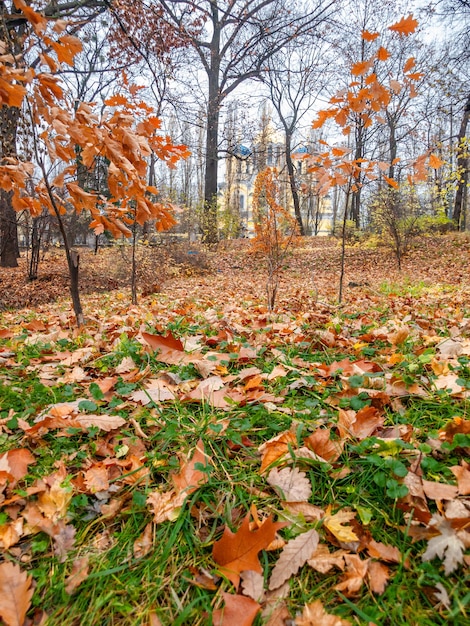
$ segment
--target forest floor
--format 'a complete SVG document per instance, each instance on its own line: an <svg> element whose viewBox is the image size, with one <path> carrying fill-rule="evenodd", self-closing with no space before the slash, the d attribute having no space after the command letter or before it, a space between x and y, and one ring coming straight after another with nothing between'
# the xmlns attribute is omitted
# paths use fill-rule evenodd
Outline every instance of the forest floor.
<svg viewBox="0 0 470 626"><path fill-rule="evenodd" d="M130 248L81 251L82 288L86 325L75 329L62 250L50 250L40 264L38 280L27 281L25 258L15 270L0 269L0 612L4 624L192 626L343 626L350 624L389 626L468 624L470 617L469 567L470 563L470 237L457 234L418 240L398 271L390 250L347 246L343 302L337 305L341 247L332 239L302 239L285 266L275 312L267 312L263 260L250 254L248 241L225 242L214 252L183 245L139 248L139 304L129 303Z"/></svg>

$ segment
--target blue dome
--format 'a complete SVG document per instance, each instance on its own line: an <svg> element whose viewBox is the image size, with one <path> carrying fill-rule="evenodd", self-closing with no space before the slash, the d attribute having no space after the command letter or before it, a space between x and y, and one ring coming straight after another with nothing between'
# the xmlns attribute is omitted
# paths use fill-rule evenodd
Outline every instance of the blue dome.
<svg viewBox="0 0 470 626"><path fill-rule="evenodd" d="M236 154L243 157L247 157L251 154L251 150L247 147L241 144L235 147L235 154Z"/></svg>

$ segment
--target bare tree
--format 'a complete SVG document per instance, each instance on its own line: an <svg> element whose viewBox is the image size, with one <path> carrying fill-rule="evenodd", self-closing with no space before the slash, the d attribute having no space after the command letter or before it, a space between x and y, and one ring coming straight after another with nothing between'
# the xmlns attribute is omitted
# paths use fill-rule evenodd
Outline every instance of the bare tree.
<svg viewBox="0 0 470 626"><path fill-rule="evenodd" d="M216 243L218 238L217 215L219 121L223 102L236 88L249 79L259 78L265 69L269 59L275 55L290 41L318 28L329 16L339 3L332 0L317 0L302 5L295 0L184 0L178 1L156 0L154 6L156 10L164 9L163 19L183 33L195 52L207 79L206 130L203 225L203 242Z"/></svg>

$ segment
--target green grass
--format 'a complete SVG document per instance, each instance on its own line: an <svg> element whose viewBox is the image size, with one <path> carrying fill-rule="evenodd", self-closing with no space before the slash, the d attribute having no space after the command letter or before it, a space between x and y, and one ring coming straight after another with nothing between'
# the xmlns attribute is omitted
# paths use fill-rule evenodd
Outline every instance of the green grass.
<svg viewBox="0 0 470 626"><path fill-rule="evenodd" d="M146 380L126 380L118 375L111 394L105 397L97 385L103 377L112 375L123 358L130 356L141 371L148 367L152 377L164 371L176 374L188 385L199 376L193 365L164 365L133 336L124 335L95 350L91 360L81 365L88 375L84 382L48 385L40 380L41 359L57 350L70 350L93 344L89 334L58 344L24 344L27 334L0 344L15 354L10 364L0 363L0 415L7 427L0 435L0 452L26 446L38 461L12 491L33 503L38 497L26 490L63 466L68 475L65 483L72 493L67 522L75 529L75 547L60 560L54 552L54 541L46 533L24 534L2 557L20 564L35 580L31 613L44 611L51 626L148 624L152 613L165 625L210 625L213 609L221 606L220 590L235 592L231 584L221 576L212 557L212 547L228 525L234 532L251 508L292 523L280 533L286 540L315 526L330 550L341 547L321 521L310 523L285 511L280 499L261 473L258 446L290 428L296 432L298 445L319 427L336 428L339 408L356 411L376 403L385 418L385 426L412 425L410 441L389 441L373 436L363 440L348 439L341 457L332 464L298 457L294 448L290 453L295 464L308 476L314 491L309 503L335 511L351 507L364 533L401 551L403 562L389 565L391 577L383 595L374 594L366 585L348 598L334 588L344 575L336 568L324 575L305 565L290 580L286 605L293 619L307 603L320 599L328 611L355 624L390 626L464 624L470 615L468 577L463 566L447 577L438 558L426 563L420 559L427 542L413 542L408 534L409 521L399 503L407 491L401 481L418 457L424 479L456 484L450 468L465 458L469 437L464 435L435 454L430 440L437 438L439 429L457 416L468 420L468 402L432 388L433 373L428 366L436 351L423 345L422 337L411 337L400 347L405 359L386 370L384 360L394 349L383 337L367 344L368 353L354 348L359 336L385 323L386 311L374 311L360 328L356 316L349 313L335 322L339 338L354 323L350 342L341 340L333 350L321 346L314 338L295 343L272 331L253 331L210 349L227 352L230 375L252 365L269 374L281 362L287 369L286 376L263 382L266 391L283 400L272 406L253 399L222 412L206 403L178 401L140 406L130 400L130 393L143 387ZM209 459L208 481L188 497L175 520L153 525L152 549L141 559L134 558L133 545L154 517L145 500L153 492L170 490L172 472L179 471L181 458L194 448L201 438ZM85 397L89 399L81 407L83 413L122 416L127 422L121 430L108 433L96 429L60 431L54 429L34 439L26 437L17 420L30 422L50 405ZM401 404L381 406L367 391L367 376L338 372L328 377L318 375L314 363L330 364L348 357L352 362L366 357L382 368L371 376L381 382L389 372L411 384L417 382L427 389L426 397L410 396L401 399ZM131 466L111 479L108 492L95 494L84 487L83 476L91 464L101 464L105 458L125 459L127 449L144 444L148 477L134 480ZM170 324L175 336L215 334L195 317L177 316ZM75 558L89 556L89 575L70 596L64 588ZM426 283L383 286L382 293L423 294L428 285ZM235 357L240 344L255 345L263 346L251 363L238 362ZM266 580L278 558L279 551L261 553L260 558ZM196 573L204 571L213 576L219 591L195 585ZM0 511L0 528L22 512L22 504ZM452 367L464 381L470 380L468 359L460 358ZM99 512L102 502L121 501L120 509L109 517ZM449 595L449 607L437 606L436 585L442 585ZM295 366L298 358L314 365L309 369ZM303 325L302 331L313 338L317 329ZM362 558L368 557L364 547L358 547ZM261 626L263 619L259 615L253 624ZM339 478L332 470L344 470ZM68 368L57 369L61 377ZM432 513L438 508L430 501Z"/></svg>

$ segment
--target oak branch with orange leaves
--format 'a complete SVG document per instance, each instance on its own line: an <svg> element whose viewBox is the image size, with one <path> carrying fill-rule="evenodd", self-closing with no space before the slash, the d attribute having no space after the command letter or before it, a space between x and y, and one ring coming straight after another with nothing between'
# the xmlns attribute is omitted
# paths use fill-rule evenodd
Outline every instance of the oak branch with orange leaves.
<svg viewBox="0 0 470 626"><path fill-rule="evenodd" d="M103 113L98 114L91 103L74 103L56 75L62 64L73 65L75 56L81 49L80 39L66 32L67 23L53 22L27 5L23 0L14 0L15 6L31 26L28 45L41 47L40 64L34 68L27 65L25 58L16 56L6 49L0 50L0 104L11 109L23 108L31 126L35 163L20 161L17 157L3 158L0 164L0 187L12 195L12 206L17 211L29 210L32 216L39 216L45 208L57 219L64 243L70 276L71 293L78 326L84 322L78 287L78 255L70 248L63 216L68 211L89 211L92 217L91 226L97 234L108 230L115 236L131 236L133 224L154 220L158 230L168 229L176 223L170 206L153 201L159 191L148 183L148 159L152 153L171 167L180 159L190 155L185 146L173 144L170 138L159 134L160 122L153 109L139 98L140 87L130 84L124 75L121 92L108 99ZM106 159L108 195L84 190L78 183L78 167L92 169L97 158Z"/></svg>

